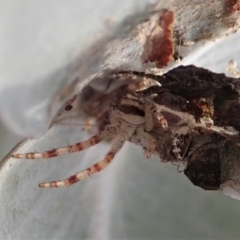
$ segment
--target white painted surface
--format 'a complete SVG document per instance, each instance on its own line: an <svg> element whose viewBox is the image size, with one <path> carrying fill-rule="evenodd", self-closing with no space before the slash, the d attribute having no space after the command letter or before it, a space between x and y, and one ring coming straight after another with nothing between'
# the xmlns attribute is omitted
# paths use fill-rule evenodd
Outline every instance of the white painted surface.
<svg viewBox="0 0 240 240"><path fill-rule="evenodd" d="M226 197L220 192L206 192L192 185L184 175L179 174L174 166L161 163L157 158L147 161L143 158L141 150L137 147L132 145L126 145L123 150L106 170L88 179L69 188L55 189L39 189L37 185L42 181L61 179L87 167L101 159L108 148L107 143L80 154L72 154L59 158L54 158L48 161L33 161L11 160L7 162L1 170L0 179L0 239L7 239L181 239L188 239L199 238L203 239L238 238L240 233L239 226L240 209L239 202ZM39 80L61 68L61 65L73 58L85 41L81 35L87 36L104 28L103 19L113 16L119 20L139 1L122 1L120 5L113 1L103 1L96 6L95 1L87 1L83 7L80 1L43 1L36 3L26 0L21 2L10 1L0 4L1 28L1 45L5 44L0 53L1 78L0 83L9 86L26 79L26 85L31 84L35 85L36 94L41 86ZM229 60L233 58L240 64L239 54L240 50L240 32L228 38L212 44L185 60L188 64L192 63L219 72L224 72ZM66 127L52 130L35 145L32 141L19 150L23 152L28 151L43 150L72 143L88 137L76 127ZM7 149L2 143L7 137L9 149L16 143L16 136L9 137L1 132L1 152L5 154ZM50 96L57 88L55 81ZM83 17L89 24L81 25ZM13 93L8 99L14 99ZM45 129L38 129L40 133ZM18 106L16 101L16 112Z"/></svg>

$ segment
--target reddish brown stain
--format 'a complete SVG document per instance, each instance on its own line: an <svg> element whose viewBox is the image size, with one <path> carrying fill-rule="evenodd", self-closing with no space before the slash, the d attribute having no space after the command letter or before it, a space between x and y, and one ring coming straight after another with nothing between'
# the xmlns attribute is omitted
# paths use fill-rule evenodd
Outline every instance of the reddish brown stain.
<svg viewBox="0 0 240 240"><path fill-rule="evenodd" d="M240 0L226 0L226 7L229 12L231 12L231 13L240 11Z"/></svg>
<svg viewBox="0 0 240 240"><path fill-rule="evenodd" d="M146 42L144 47L144 51L143 55L144 59L144 63L153 62L155 62L156 66L160 68L161 68L168 65L168 64L173 58L174 49L174 45L172 37L172 27L174 19L174 14L173 12L168 10L164 10L164 12L160 15L158 23L158 25L155 30Z"/></svg>

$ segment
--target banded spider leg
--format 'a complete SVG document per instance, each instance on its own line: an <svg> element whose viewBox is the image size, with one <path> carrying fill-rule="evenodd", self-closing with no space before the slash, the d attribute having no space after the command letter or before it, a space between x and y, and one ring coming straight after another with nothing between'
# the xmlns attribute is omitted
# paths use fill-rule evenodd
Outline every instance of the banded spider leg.
<svg viewBox="0 0 240 240"><path fill-rule="evenodd" d="M85 170L62 181L55 181L42 183L38 186L45 188L46 187L53 187L68 186L78 181L82 180L88 176L95 173L100 171L108 165L116 154L119 151L126 140L126 134L120 134L120 127L117 125L107 125L104 130L88 139L88 140L83 141L67 147L63 147L47 151L35 153L17 154L12 155L13 158L24 159L48 159L54 157L59 156L70 153L81 151L95 145L104 140L111 138L116 137L109 152L108 152L103 160L95 164L91 167Z"/></svg>
<svg viewBox="0 0 240 240"><path fill-rule="evenodd" d="M62 180L47 182L40 183L39 186L43 188L51 187L54 188L63 186L67 186L71 185L88 177L88 176L100 171L107 167L112 161L117 152L121 149L127 139L127 137L122 134L120 134L120 135L116 137L109 151L105 156L103 160L102 160L90 167L76 174L71 176L68 178L64 180Z"/></svg>

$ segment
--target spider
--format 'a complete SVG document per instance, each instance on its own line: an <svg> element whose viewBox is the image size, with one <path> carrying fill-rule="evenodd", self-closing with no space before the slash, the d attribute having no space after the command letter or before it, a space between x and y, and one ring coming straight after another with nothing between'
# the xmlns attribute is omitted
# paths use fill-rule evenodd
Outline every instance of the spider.
<svg viewBox="0 0 240 240"><path fill-rule="evenodd" d="M182 113L154 103L151 97L152 96L144 98L140 92L133 92L125 94L122 96L114 99L110 107L109 114L109 122L102 131L86 140L70 146L53 149L48 151L35 153L15 154L11 156L20 159L38 159L54 157L83 150L95 145L102 141L112 138L114 139L110 149L102 160L90 167L64 180L40 183L39 186L43 188L49 187L54 188L71 185L86 178L91 175L102 170L108 166L123 146L126 141L129 141L142 146L146 158L150 158L152 154L156 153L158 148L158 141L152 136L151 132L157 129L161 132L167 131L168 127L168 120L163 116L162 112L167 112L170 114L178 115L180 119L184 119L188 126L196 123L193 117L186 113ZM179 126L184 122L181 121L174 125ZM178 154L177 148L175 153ZM157 82L156 85L160 85Z"/></svg>

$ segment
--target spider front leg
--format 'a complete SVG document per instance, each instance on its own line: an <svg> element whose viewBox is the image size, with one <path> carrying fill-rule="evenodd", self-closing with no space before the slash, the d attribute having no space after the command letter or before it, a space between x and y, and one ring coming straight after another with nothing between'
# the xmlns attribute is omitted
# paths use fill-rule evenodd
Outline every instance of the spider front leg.
<svg viewBox="0 0 240 240"><path fill-rule="evenodd" d="M53 157L59 156L70 153L81 151L97 144L102 141L115 136L119 134L120 130L120 127L116 125L107 125L104 130L88 139L88 140L77 143L76 144L65 147L58 148L47 151L35 153L15 154L12 155L13 158L24 159L47 159Z"/></svg>
<svg viewBox="0 0 240 240"><path fill-rule="evenodd" d="M157 142L155 138L151 136L148 132L146 132L141 128L137 130L136 134L140 142L139 143L143 148L144 152L144 156L148 159L151 158L152 154L156 151L157 146Z"/></svg>
<svg viewBox="0 0 240 240"><path fill-rule="evenodd" d="M97 172L99 172L108 166L112 161L117 152L121 149L128 137L124 136L126 135L120 134L122 135L117 136L112 145L109 151L105 156L105 158L101 161L86 169L64 180L54 181L50 182L46 182L39 184L40 187L45 188L55 188L65 186L69 186L88 177L89 176Z"/></svg>
<svg viewBox="0 0 240 240"><path fill-rule="evenodd" d="M159 109L157 107L151 100L146 100L145 105L145 110L144 108L145 114L145 128L147 132L152 131L154 127L154 121L156 118L157 124L161 123L160 124L163 129L168 127L167 121L166 120Z"/></svg>

